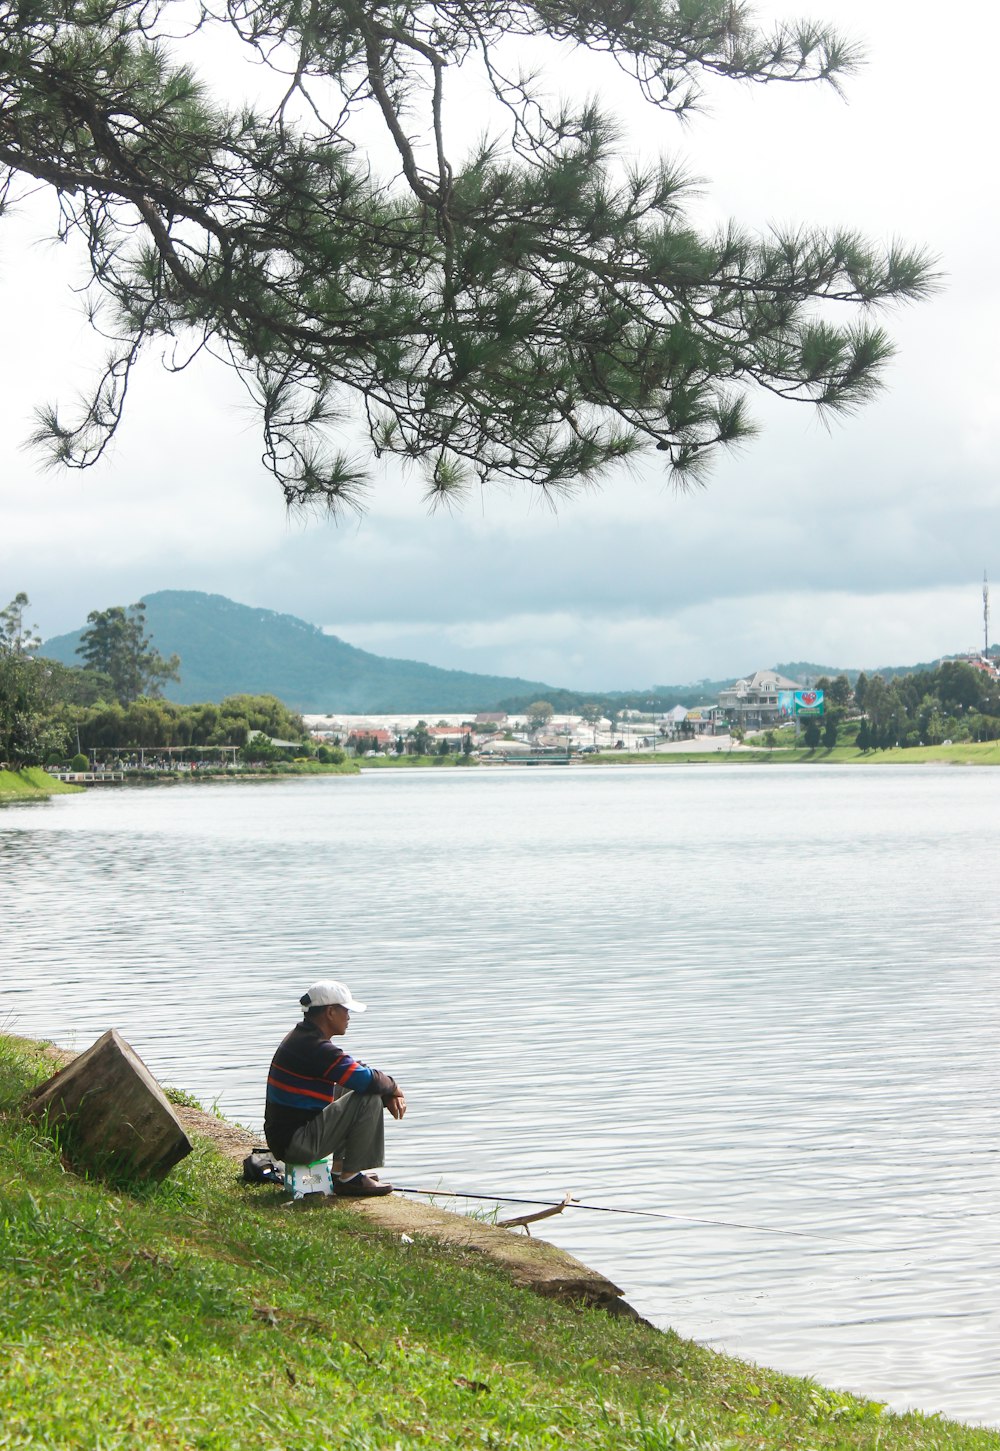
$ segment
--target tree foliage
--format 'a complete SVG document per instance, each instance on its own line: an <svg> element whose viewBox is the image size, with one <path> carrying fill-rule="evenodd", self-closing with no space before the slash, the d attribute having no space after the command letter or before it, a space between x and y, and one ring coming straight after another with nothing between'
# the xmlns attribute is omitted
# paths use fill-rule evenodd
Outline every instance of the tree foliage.
<svg viewBox="0 0 1000 1451"><path fill-rule="evenodd" d="M855 695L865 714L857 737L861 750L940 743L945 740L1000 740L1000 682L964 661L943 661L939 666L899 675L887 682L879 673L865 678L860 701L856 685Z"/></svg>
<svg viewBox="0 0 1000 1451"><path fill-rule="evenodd" d="M30 653L36 650L41 642L36 627L28 625L25 620L25 611L29 608L30 602L26 593L18 592L10 603L0 611L0 650L21 654Z"/></svg>
<svg viewBox="0 0 1000 1451"><path fill-rule="evenodd" d="M89 707L100 701L107 701L115 698L113 682L107 674L78 666L72 666L44 657L41 661L50 682L49 694L53 700L66 705Z"/></svg>
<svg viewBox="0 0 1000 1451"><path fill-rule="evenodd" d="M111 341L107 365L78 416L43 409L36 436L60 463L84 467L99 458L120 421L132 367L154 341L167 339L167 366L179 368L204 349L235 367L259 406L266 460L292 505L361 506L371 458L390 453L422 466L433 498L451 495L471 481L521 480L552 493L567 492L651 448L678 480L697 478L713 451L752 434L746 394L753 385L830 410L850 410L870 397L892 348L870 309L928 290L928 259L895 244L880 248L849 231L789 230L756 237L734 223L700 236L685 214L689 180L668 160L632 165L623 161L616 120L592 99L551 103L528 71L581 48L619 66L654 110L682 118L697 105L705 79L839 84L858 56L836 33L808 24L761 32L741 0L407 0L395 5L363 0L20 0L0 8L0 168L6 168L5 197L40 186L58 197L60 235L84 239L92 314ZM255 63L254 84L269 102L230 105L195 78L204 32L221 31ZM467 112L452 104L456 71L477 71L486 136L472 140ZM367 426L367 458L351 457L336 443L349 416ZM377 148L387 141L394 162L380 171Z"/></svg>
<svg viewBox="0 0 1000 1451"><path fill-rule="evenodd" d="M43 758L45 744L42 734L42 715L38 664L31 657L0 649L0 767L8 764L16 768L37 763Z"/></svg>
<svg viewBox="0 0 1000 1451"><path fill-rule="evenodd" d="M548 727L554 714L554 708L548 701L537 700L530 703L527 708L528 726L530 731L536 733L541 731Z"/></svg>
<svg viewBox="0 0 1000 1451"><path fill-rule="evenodd" d="M426 755L430 753L432 745L432 739L425 721L421 720L407 734L408 750L410 754L419 755Z"/></svg>
<svg viewBox="0 0 1000 1451"><path fill-rule="evenodd" d="M20 591L0 613L0 766L8 764L16 768L41 763L54 744L55 735L46 716L51 698L51 676L46 663L36 659L33 653L39 642L35 628L26 625L24 617L30 603L26 594Z"/></svg>
<svg viewBox="0 0 1000 1451"><path fill-rule="evenodd" d="M179 679L180 660L176 654L165 660L152 646L152 640L145 632L145 605L140 602L127 607L115 606L103 611L92 611L88 616L88 628L82 632L77 650L90 670L100 672L109 678L116 700L125 707L142 696L158 697L166 681Z"/></svg>
<svg viewBox="0 0 1000 1451"><path fill-rule="evenodd" d="M830 706L841 709L847 706L851 698L852 693L849 679L846 674L841 673L832 680L828 677L822 675L815 683L816 689L824 692L825 699L828 710Z"/></svg>
<svg viewBox="0 0 1000 1451"><path fill-rule="evenodd" d="M253 735L300 741L306 733L303 720L272 695L253 696L244 694L228 697L218 704L181 705L160 699L140 699L126 706L107 701L84 710L64 707L54 709L53 720L62 725L64 738L78 730L81 743L88 750L155 748L161 746L198 748L216 746L244 747Z"/></svg>

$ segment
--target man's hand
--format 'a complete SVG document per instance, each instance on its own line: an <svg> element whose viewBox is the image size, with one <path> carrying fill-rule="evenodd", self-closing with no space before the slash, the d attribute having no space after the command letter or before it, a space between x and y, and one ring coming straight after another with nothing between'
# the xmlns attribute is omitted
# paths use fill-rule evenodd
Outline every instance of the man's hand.
<svg viewBox="0 0 1000 1451"><path fill-rule="evenodd" d="M400 1120L404 1117L406 1110L406 1102L404 1094L400 1089L393 1096L386 1100L385 1105L388 1111L394 1119Z"/></svg>

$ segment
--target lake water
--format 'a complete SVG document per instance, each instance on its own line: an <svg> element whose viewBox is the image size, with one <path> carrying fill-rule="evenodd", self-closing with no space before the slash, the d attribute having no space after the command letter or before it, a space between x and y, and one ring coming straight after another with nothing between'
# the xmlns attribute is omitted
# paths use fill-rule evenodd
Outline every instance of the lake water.
<svg viewBox="0 0 1000 1451"><path fill-rule="evenodd" d="M704 767L371 771L361 777L102 791L0 810L0 1023L80 1049L115 1025L163 1082L182 1086L245 1124L260 1126L265 1067L310 980L343 977L370 1008L351 1022L348 1046L401 1080L411 1105L404 1124L389 1123L387 1169L399 1184L534 1197L572 1192L586 1201L678 1216L662 1221L571 1210L541 1232L613 1278L644 1315L713 1347L905 1407L1000 1425L1000 1129L997 851L1000 846L1000 771L924 767Z"/></svg>

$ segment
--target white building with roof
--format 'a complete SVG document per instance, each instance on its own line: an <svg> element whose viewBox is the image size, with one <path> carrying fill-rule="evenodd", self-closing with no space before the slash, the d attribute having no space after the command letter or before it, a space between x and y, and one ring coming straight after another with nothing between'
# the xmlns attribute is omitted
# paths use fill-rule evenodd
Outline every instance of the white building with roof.
<svg viewBox="0 0 1000 1451"><path fill-rule="evenodd" d="M773 670L759 670L750 677L739 680L731 687L719 693L719 713L728 720L731 726L747 730L769 729L782 723L778 702L779 691L801 691L801 685L782 676Z"/></svg>

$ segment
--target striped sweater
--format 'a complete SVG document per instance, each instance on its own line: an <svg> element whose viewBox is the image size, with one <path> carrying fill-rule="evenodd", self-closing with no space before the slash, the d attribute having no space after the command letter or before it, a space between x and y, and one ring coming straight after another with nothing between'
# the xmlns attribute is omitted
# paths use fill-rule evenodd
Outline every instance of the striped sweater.
<svg viewBox="0 0 1000 1451"><path fill-rule="evenodd" d="M312 1119L333 1101L337 1089L347 1089L364 1094L374 1093L386 1100L397 1091L397 1085L390 1076L357 1060L320 1033L310 1020L304 1019L281 1042L271 1063L267 1084L264 1127L268 1147L277 1158L283 1159L290 1139L297 1130Z"/></svg>

